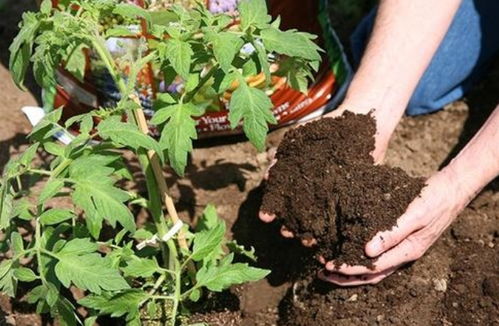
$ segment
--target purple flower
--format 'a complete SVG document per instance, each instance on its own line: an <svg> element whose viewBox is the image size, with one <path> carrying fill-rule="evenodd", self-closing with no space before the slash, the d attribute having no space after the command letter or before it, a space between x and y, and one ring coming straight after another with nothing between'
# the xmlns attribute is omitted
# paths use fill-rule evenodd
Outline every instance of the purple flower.
<svg viewBox="0 0 499 326"><path fill-rule="evenodd" d="M212 13L233 12L237 9L237 5L239 1L240 0L209 0L209 8Z"/></svg>

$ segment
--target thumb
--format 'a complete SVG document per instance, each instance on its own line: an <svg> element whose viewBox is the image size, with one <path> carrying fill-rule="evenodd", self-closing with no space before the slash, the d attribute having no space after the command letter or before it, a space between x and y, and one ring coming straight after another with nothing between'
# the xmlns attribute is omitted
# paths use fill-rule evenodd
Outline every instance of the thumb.
<svg viewBox="0 0 499 326"><path fill-rule="evenodd" d="M408 211L397 220L397 225L390 230L377 233L375 237L371 241L367 243L365 250L366 254L370 257L376 257L399 244L410 235L423 227L421 219L418 215L412 214L409 207Z"/></svg>

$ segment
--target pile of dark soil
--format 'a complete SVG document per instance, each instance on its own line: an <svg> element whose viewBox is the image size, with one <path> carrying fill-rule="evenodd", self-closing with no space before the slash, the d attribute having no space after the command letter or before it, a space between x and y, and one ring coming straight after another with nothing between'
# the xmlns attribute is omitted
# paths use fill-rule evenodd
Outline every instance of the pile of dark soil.
<svg viewBox="0 0 499 326"><path fill-rule="evenodd" d="M419 194L424 184L423 179L410 177L402 169L375 165L370 153L374 149L376 126L374 118L370 115L356 115L348 112L344 115L335 119L327 118L313 122L292 130L286 134L277 152L277 162L270 171L270 177L265 189L262 211L278 215L288 229L301 238L315 238L319 244L318 254L327 259L335 259L337 264L363 265L373 268L373 261L364 255L364 246L377 232L391 229L410 204Z"/></svg>

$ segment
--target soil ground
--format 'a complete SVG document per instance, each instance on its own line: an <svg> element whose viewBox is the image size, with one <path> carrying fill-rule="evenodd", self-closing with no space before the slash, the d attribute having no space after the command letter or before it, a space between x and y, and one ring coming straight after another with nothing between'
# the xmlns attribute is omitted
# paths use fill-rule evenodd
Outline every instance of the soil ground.
<svg viewBox="0 0 499 326"><path fill-rule="evenodd" d="M313 295L309 299L320 304L321 314L330 318L327 325L499 325L499 295L498 282L499 260L499 181L487 187L463 212L456 221L423 258L378 285L344 289L329 287L325 291L329 294L318 297ZM227 221L231 235L242 244L254 246L260 259L258 265L274 270L266 280L233 290L231 309L236 311L218 313L216 325L233 325L237 319L242 326L293 325L287 316L290 312L288 297L297 273L301 266L300 257L306 250L294 241L281 238L277 224L265 225L257 219L262 194L260 183L269 162L266 154L256 152L249 143L235 140L211 140L197 143L186 178L179 180L173 177L168 180L173 189L184 219L194 222L194 216L199 215L205 205L212 203L217 206L219 215ZM429 176L456 154L484 121L497 103L499 91L499 68L497 64L487 79L464 100L453 104L444 110L432 115L403 119L390 145L386 162L392 166L399 166L413 176ZM20 111L20 106L36 104L39 91L28 82L29 92L23 93L14 87L7 71L7 48L14 33L21 11L32 5L28 1L7 0L7 9L0 13L0 171L10 157L26 146L25 135L30 131L30 126ZM0 325L41 325L49 323L21 301L12 301L0 295ZM286 130L282 129L270 134L268 148L277 146ZM314 313L314 309L308 309L304 314ZM301 300L293 302L299 309ZM234 320L226 323L222 320Z"/></svg>

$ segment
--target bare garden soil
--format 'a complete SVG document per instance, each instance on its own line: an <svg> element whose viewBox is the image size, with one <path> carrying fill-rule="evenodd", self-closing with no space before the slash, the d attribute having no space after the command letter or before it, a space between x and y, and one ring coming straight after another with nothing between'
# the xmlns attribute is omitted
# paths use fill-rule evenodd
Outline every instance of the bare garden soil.
<svg viewBox="0 0 499 326"><path fill-rule="evenodd" d="M192 156L186 178L179 179L169 172L166 178L173 191L184 220L193 224L205 206L210 203L216 204L219 215L228 223L229 235L242 244L255 247L259 266L273 270L268 278L260 282L235 288L205 307L211 313L196 315L197 320L210 322L214 325L241 325L246 326L297 325L499 325L499 184L497 180L488 186L465 210L422 259L399 271L378 285L352 288L340 288L317 281L313 277L318 267L311 257L310 249L303 248L296 240L283 239L279 234L280 225L260 222L257 216L262 203L263 191L261 180L270 162L265 153L257 153L250 144L239 139L223 140L200 141ZM387 166L399 167L413 177L428 177L452 157L480 127L496 104L499 91L499 67L497 64L482 85L476 88L465 101L454 103L445 110L432 115L403 119L390 145L386 161ZM36 104L39 90L32 86L27 94L18 91L11 81L7 69L7 48L14 34L20 14L31 2L7 0L8 9L0 13L0 170L10 156L15 155L27 145L25 137L31 128L20 111L20 106ZM13 300L0 295L0 325L52 325L51 321L36 314L33 308L22 300ZM268 147L277 147L286 130L280 129L269 136ZM367 124L355 132L368 132ZM112 325L107 321L101 321L101 325ZM406 176L400 172L400 177L407 181ZM417 196L416 191L409 196Z"/></svg>

